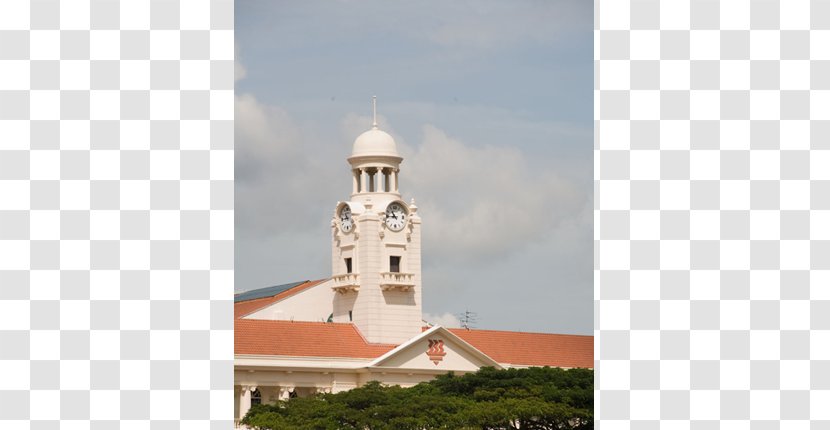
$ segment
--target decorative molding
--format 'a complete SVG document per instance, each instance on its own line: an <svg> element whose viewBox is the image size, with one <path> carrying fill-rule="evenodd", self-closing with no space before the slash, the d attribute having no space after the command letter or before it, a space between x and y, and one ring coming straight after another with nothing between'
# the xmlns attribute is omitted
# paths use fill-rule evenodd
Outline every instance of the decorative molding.
<svg viewBox="0 0 830 430"><path fill-rule="evenodd" d="M414 273L392 272L380 272L380 286L383 291L399 290L400 291L411 291L415 286Z"/></svg>
<svg viewBox="0 0 830 430"><path fill-rule="evenodd" d="M338 293L343 294L350 292L356 292L360 289L359 277L359 273L349 273L345 274L334 275L332 278L335 284L331 288Z"/></svg>
<svg viewBox="0 0 830 430"><path fill-rule="evenodd" d="M428 349L426 353L430 360L437 366L441 360L442 361L446 353L444 350L444 341L440 339L428 339L429 345Z"/></svg>

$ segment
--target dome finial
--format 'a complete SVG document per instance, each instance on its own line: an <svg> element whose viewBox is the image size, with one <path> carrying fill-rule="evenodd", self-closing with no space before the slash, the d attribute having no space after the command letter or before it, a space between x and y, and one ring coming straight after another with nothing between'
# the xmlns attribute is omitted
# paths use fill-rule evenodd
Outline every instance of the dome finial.
<svg viewBox="0 0 830 430"><path fill-rule="evenodd" d="M396 165L400 163L401 158L397 151L394 140L391 135L378 128L376 102L376 96L372 96L373 118L373 124L372 128L359 135L353 144L352 153L348 160L351 161L363 157L390 157ZM374 164L366 167L378 168Z"/></svg>
<svg viewBox="0 0 830 430"><path fill-rule="evenodd" d="M377 129L377 124L376 105L376 96L373 96L372 100L373 106L373 128L376 129Z"/></svg>

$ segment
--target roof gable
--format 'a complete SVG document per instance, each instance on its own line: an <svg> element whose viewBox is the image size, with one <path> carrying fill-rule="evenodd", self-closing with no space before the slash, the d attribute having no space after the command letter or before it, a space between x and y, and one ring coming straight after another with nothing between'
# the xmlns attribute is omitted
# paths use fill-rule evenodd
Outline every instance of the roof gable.
<svg viewBox="0 0 830 430"><path fill-rule="evenodd" d="M434 326L408 341L374 360L368 367L384 368L467 371L475 371L484 366L501 367L497 362L446 329L439 326Z"/></svg>

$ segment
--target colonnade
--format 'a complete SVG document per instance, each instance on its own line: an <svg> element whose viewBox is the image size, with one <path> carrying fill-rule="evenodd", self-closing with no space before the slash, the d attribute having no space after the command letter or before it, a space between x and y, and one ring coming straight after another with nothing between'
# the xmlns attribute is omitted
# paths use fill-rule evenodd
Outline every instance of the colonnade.
<svg viewBox="0 0 830 430"><path fill-rule="evenodd" d="M243 418L252 405L252 394L260 388L260 398L262 403L271 403L273 397L269 395L275 392L277 393L276 400L288 400L292 395L292 393L297 394L297 389L299 388L304 391L302 396L320 393L331 393L332 387L321 387L313 386L309 387L281 386L246 385L240 386L239 405L239 410L237 419Z"/></svg>
<svg viewBox="0 0 830 430"><path fill-rule="evenodd" d="M398 192L398 180L399 168L365 167L352 169L353 177L353 194L368 192Z"/></svg>

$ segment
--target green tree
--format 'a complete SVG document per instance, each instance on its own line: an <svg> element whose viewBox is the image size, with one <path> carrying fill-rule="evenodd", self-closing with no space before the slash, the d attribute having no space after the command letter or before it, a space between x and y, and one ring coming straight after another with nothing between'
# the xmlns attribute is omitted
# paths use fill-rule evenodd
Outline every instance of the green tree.
<svg viewBox="0 0 830 430"><path fill-rule="evenodd" d="M274 405L255 405L242 421L253 428L275 430L289 429L310 430L436 430L440 429L497 430L517 429L528 430L593 429L593 371L585 369L543 368L497 370L492 368L482 368L477 372L459 376L449 373L407 389L396 386L384 386L375 380L350 391L281 401Z"/></svg>

